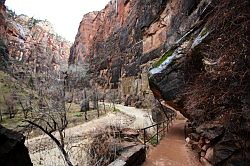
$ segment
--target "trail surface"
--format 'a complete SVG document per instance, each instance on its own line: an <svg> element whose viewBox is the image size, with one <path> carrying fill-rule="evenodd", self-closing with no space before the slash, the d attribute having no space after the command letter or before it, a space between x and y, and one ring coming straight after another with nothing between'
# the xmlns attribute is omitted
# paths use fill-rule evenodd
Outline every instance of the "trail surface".
<svg viewBox="0 0 250 166"><path fill-rule="evenodd" d="M139 129L152 125L153 121L152 120L151 113L148 111L142 109L138 109L133 107L124 106L119 104L118 103L115 107L119 109L119 110L127 115L128 115L134 118L135 119L132 124L129 125L130 128Z"/></svg>
<svg viewBox="0 0 250 166"><path fill-rule="evenodd" d="M128 107L121 105L115 105L116 108L120 110L120 112L114 113L109 113L106 115L101 117L71 128L67 128L65 131L65 142L66 148L69 153L70 158L74 165L82 165L82 166L86 165L86 145L90 141L86 139L88 134L97 132L104 129L108 126L129 127L136 129L146 126L151 124L151 118L149 114L145 111L132 107ZM28 140L26 142L26 146L28 147L31 158L34 165L59 166L65 165L63 158L60 152L53 141L46 135L42 135ZM59 139L59 133L55 131L54 135Z"/></svg>
<svg viewBox="0 0 250 166"><path fill-rule="evenodd" d="M176 120L175 120L169 131L156 147L152 148L149 150L147 158L143 166L200 166L200 164L198 160L193 153L186 145L184 137L184 130L185 120L182 120L178 119Z"/></svg>

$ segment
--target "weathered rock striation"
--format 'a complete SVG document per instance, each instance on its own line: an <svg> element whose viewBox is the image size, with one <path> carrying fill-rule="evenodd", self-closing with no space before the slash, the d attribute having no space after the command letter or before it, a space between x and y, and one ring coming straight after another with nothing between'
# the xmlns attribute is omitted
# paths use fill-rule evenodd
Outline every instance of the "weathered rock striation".
<svg viewBox="0 0 250 166"><path fill-rule="evenodd" d="M237 2L230 0L217 1L217 0L207 1L207 5L201 13L199 18L190 31L168 49L164 55L157 61L149 71L149 84L156 97L161 98L172 107L178 110L190 120L193 131L188 135L188 139L192 146L201 155L201 162L205 165L249 165L250 161L249 140L250 140L249 93L249 84L247 80L249 76L249 58L247 45L249 45L248 37L249 25L249 1L242 0Z"/></svg>
<svg viewBox="0 0 250 166"><path fill-rule="evenodd" d="M66 40L55 33L51 24L47 21L39 20L23 15L17 15L12 11L5 7L4 2L6 1L1 1L0 8L0 85L1 89L0 94L0 108L5 111L7 105L4 98L13 98L12 105L19 107L19 102L24 100L25 98L30 99L33 93L32 90L35 90L45 88L49 82L53 81L52 79L56 77L58 78L63 77L61 73L67 69L71 43Z"/></svg>
<svg viewBox="0 0 250 166"><path fill-rule="evenodd" d="M112 0L102 11L90 13L84 16L70 54L69 64L89 64L90 83L97 83L99 89L117 89L126 105L145 106L146 101L142 101L151 95L149 89L151 89L155 97L162 99L168 104L179 111L190 120L193 131L189 136L193 141L193 146L200 153L202 163L217 165L234 165L238 162L242 165L249 165L249 131L250 127L249 108L249 84L247 80L249 76L248 34L249 20L249 1L245 0L236 1L230 0L190 0L184 1L148 0L144 1L128 0Z"/></svg>
<svg viewBox="0 0 250 166"><path fill-rule="evenodd" d="M197 14L190 15L198 3L196 0L184 1L149 0L145 1L127 0L129 1L117 0L119 1L112 0L102 11L89 13L84 16L72 47L69 60L69 64L74 64L89 63L89 74L92 74L91 81L98 84L100 89L118 89L123 102L129 105L138 105L147 106L147 100L151 100L152 92L149 90L147 72L154 59L160 57L168 48L172 44L185 33L189 30L192 25L196 20Z"/></svg>
<svg viewBox="0 0 250 166"><path fill-rule="evenodd" d="M58 70L67 67L67 62L69 54L71 43L67 41L63 38L55 33L52 26L50 22L42 20L38 20L32 17L32 18L22 14L17 16L13 11L6 9L3 1L1 5L0 20L0 33L1 55L1 68L8 63L13 66L11 67L17 72L12 74L20 75L19 76L27 72L42 72L50 70Z"/></svg>
<svg viewBox="0 0 250 166"><path fill-rule="evenodd" d="M56 72L64 69L67 65L70 48L70 43L55 33L51 25L48 21L39 20L23 15L17 15L12 11L7 9L4 4L6 0L1 0L0 3L0 76L0 107L1 111L5 111L8 104L12 107L20 106L20 102L27 99L27 101L34 100L32 94L37 93L32 91L34 80L32 77L42 82L42 74L46 74L50 71ZM24 145L25 137L21 134L12 131L5 128L0 125L0 166L27 166L32 165L31 161L29 157L28 150Z"/></svg>

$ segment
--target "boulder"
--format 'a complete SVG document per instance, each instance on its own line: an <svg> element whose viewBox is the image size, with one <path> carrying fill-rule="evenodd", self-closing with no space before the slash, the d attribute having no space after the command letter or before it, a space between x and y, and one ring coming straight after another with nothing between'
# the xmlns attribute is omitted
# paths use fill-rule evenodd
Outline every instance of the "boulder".
<svg viewBox="0 0 250 166"><path fill-rule="evenodd" d="M222 140L221 140L215 145L213 149L214 149L214 156L213 160L209 160L212 161L212 164L218 164L228 159L239 150L242 148L240 144L236 139L234 135L231 133L226 133ZM235 160L243 160L243 159L242 155L239 155L237 159L236 157ZM245 158L249 160L250 158L249 156L245 156L247 157ZM248 153L249 155L249 152L246 151L245 153L247 154ZM244 153L243 151L242 154Z"/></svg>
<svg viewBox="0 0 250 166"><path fill-rule="evenodd" d="M197 142L199 141L199 136L200 138L199 134L195 133L190 133L192 134L189 134L190 139L191 139Z"/></svg>
<svg viewBox="0 0 250 166"><path fill-rule="evenodd" d="M204 157L206 153L203 151L201 151L200 156L203 157Z"/></svg>
<svg viewBox="0 0 250 166"><path fill-rule="evenodd" d="M200 153L201 151L201 149L198 142L192 142L192 148L195 152Z"/></svg>
<svg viewBox="0 0 250 166"><path fill-rule="evenodd" d="M211 162L210 164L209 161L208 161L203 157L201 157L200 159L200 163L201 162L203 166L212 166Z"/></svg>
<svg viewBox="0 0 250 166"><path fill-rule="evenodd" d="M192 140L188 137L184 140L188 143L191 143Z"/></svg>
<svg viewBox="0 0 250 166"><path fill-rule="evenodd" d="M203 151L207 151L208 147L209 149L209 144L208 146L207 144L203 146L202 149Z"/></svg>
<svg viewBox="0 0 250 166"><path fill-rule="evenodd" d="M120 157L118 157L115 161L108 165L111 166L116 166L116 163L119 166L136 166L140 165L145 161L146 157L146 149L144 145L137 145L122 152Z"/></svg>
<svg viewBox="0 0 250 166"><path fill-rule="evenodd" d="M31 160L29 156L28 150L25 146L24 144L25 138L23 135L5 128L4 127L0 125L0 165L3 166L32 166Z"/></svg>
<svg viewBox="0 0 250 166"><path fill-rule="evenodd" d="M135 103L135 107L138 108L142 108L142 101L138 101Z"/></svg>
<svg viewBox="0 0 250 166"><path fill-rule="evenodd" d="M206 153L204 158L210 162L213 161L214 157L214 149L211 147L207 149Z"/></svg>
<svg viewBox="0 0 250 166"><path fill-rule="evenodd" d="M197 128L196 127L196 132L200 134L203 137L211 141L215 140L217 138L223 134L224 132L224 126L215 122L211 122L209 123L205 123L201 125ZM207 140L206 144L208 142Z"/></svg>
<svg viewBox="0 0 250 166"><path fill-rule="evenodd" d="M124 105L126 106L130 106L132 101L132 95L128 95L127 97L126 95L126 99Z"/></svg>

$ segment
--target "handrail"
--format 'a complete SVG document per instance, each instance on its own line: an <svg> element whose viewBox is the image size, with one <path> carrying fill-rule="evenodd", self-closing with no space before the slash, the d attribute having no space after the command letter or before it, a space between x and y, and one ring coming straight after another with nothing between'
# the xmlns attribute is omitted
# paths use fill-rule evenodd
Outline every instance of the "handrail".
<svg viewBox="0 0 250 166"><path fill-rule="evenodd" d="M166 127L168 132L168 130L170 122L171 124L174 116L175 115L171 115L170 117L171 118L166 120L153 125L145 127L146 128L139 129L142 130L143 130L143 141L144 145L156 136L157 138L157 145L159 141L159 133L163 132L165 135L165 131ZM157 129L156 134L155 134L148 139L146 139L146 130L150 128L155 127L156 125ZM163 126L161 130L159 130L159 128L162 124ZM167 125L164 124L167 122Z"/></svg>

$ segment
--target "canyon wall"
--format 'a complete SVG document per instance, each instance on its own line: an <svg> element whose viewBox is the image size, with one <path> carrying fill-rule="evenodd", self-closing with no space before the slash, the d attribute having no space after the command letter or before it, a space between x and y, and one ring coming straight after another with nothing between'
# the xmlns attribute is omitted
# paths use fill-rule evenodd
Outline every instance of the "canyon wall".
<svg viewBox="0 0 250 166"><path fill-rule="evenodd" d="M186 1L178 0L169 1L165 0L149 0L145 1L129 0L118 0L117 3L113 0L101 11L93 12L84 15L79 27L78 33L76 36L75 41L71 49L69 60L69 64L89 64L89 69L88 74L91 75L91 81L99 87L100 91L107 89L107 93L112 89L117 89L123 102L129 105L147 107L152 98L152 94L149 88L147 72L154 60L162 55L168 48L172 44L188 30L196 20L197 14L191 15L199 1L193 0Z"/></svg>
<svg viewBox="0 0 250 166"><path fill-rule="evenodd" d="M7 9L4 5L1 6L0 31L1 57L1 68L7 65L11 66L16 75L21 75L27 72L44 72L50 70L58 70L63 68L67 68L67 62L69 54L71 43L55 33L52 26L50 22L42 20L38 20L32 17L29 17L23 14L19 15L12 11Z"/></svg>
<svg viewBox="0 0 250 166"><path fill-rule="evenodd" d="M11 105L15 108L20 108L20 101L25 102L31 100L33 94L32 90L37 90L44 91L44 89L50 83L57 78L62 78L62 71L66 71L68 66L68 60L71 43L55 33L51 24L45 20L38 20L32 17L29 17L25 15L18 15L14 12L8 9L4 4L5 1L0 1L0 65L0 109L5 113L8 109L7 105ZM11 100L11 104L7 104L6 98Z"/></svg>
<svg viewBox="0 0 250 166"><path fill-rule="evenodd" d="M42 80L44 74L59 73L58 71L67 69L68 63L68 59L71 43L70 43L55 33L51 25L48 21L40 20L23 15L17 15L12 11L7 9L4 4L6 0L0 0L0 102L1 124L2 122L3 114L7 114L9 110L17 113L20 109L20 103L36 103L38 101L37 96L38 92L34 90L34 79L43 83L48 80ZM0 165L7 166L17 165L24 166L32 165L29 155L28 150L24 145L25 139L23 135L5 128L0 125ZM20 124L14 120L8 122L14 126ZM12 127L17 131L19 127Z"/></svg>
<svg viewBox="0 0 250 166"><path fill-rule="evenodd" d="M152 66L149 71L149 85L155 96L164 100L170 106L181 112L185 117L189 119L189 128L187 142L199 153L201 162L205 165L249 165L250 161L249 141L250 139L250 109L249 107L250 85L248 80L249 76L249 20L250 16L249 14L250 6L249 1L241 0L236 2L232 0L225 0L221 1L215 0L210 0L207 4L194 25L181 39L176 41Z"/></svg>
<svg viewBox="0 0 250 166"><path fill-rule="evenodd" d="M203 164L210 165L248 165L250 161L249 156L249 132L250 127L249 108L249 84L247 80L249 76L249 57L248 53L249 39L249 1L245 0L236 1L230 0L171 0L147 0L143 1L133 0L113 0L100 12L92 12L84 16L70 53L69 64L89 64L88 79L92 85L97 84L99 90L106 89L107 93L113 89L117 90L120 94L123 102L127 105L146 107L148 102L152 95L149 89L151 89L155 97L164 100L166 104L179 111L189 119L191 129L187 140L198 153Z"/></svg>

